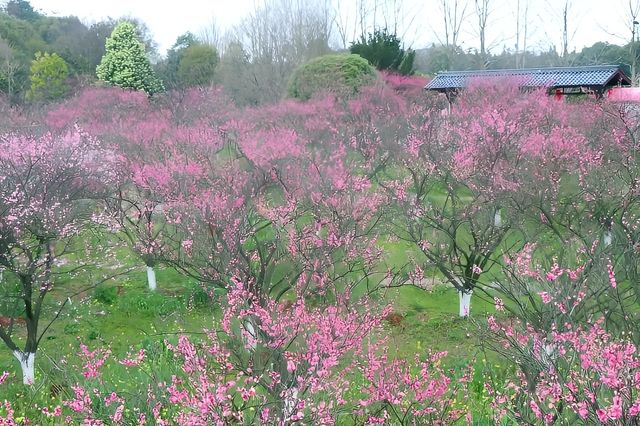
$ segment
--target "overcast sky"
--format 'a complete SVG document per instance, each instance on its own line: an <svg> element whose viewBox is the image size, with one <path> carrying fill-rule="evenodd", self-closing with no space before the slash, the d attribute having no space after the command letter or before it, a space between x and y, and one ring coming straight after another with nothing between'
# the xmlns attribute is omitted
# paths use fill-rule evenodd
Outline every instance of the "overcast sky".
<svg viewBox="0 0 640 426"><path fill-rule="evenodd" d="M45 13L58 16L75 15L89 23L109 17L134 16L144 21L150 29L162 53L171 46L179 35L189 31L197 34L214 20L222 28L230 28L237 23L262 0L183 0L172 2L163 2L155 0L113 0L105 1L83 0L31 0L32 7ZM628 42L631 37L629 10L629 0L569 0L570 7L568 21L570 39L569 50L579 50L598 41L620 44ZM387 0L387 4L401 4L403 11L399 32L405 42L415 48L425 47L443 38L441 0ZM528 47L537 50L546 50L554 44L560 50L562 35L562 7L566 0L520 0L521 14L528 1ZM504 48L513 49L515 42L515 21L517 0L490 0L491 10L487 35L487 42L493 53L500 53ZM477 19L474 13L474 0L467 0L466 18L459 43L465 49L478 48ZM358 0L325 0L338 6L345 20L352 18ZM376 1L383 6L385 0L367 0L371 4ZM640 0L631 0L634 4Z"/></svg>

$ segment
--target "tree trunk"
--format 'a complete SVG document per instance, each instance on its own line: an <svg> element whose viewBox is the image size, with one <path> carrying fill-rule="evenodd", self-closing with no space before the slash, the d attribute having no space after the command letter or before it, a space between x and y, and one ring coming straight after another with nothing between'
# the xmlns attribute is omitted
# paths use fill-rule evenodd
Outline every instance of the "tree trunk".
<svg viewBox="0 0 640 426"><path fill-rule="evenodd" d="M500 209L498 209L495 211L494 218L494 226L497 227L501 227L502 225L502 218Z"/></svg>
<svg viewBox="0 0 640 426"><path fill-rule="evenodd" d="M471 297L474 290L470 290L464 289L466 290L458 291L459 297L459 317L469 317L470 313L471 301Z"/></svg>
<svg viewBox="0 0 640 426"><path fill-rule="evenodd" d="M20 364L23 376L23 385L31 385L34 383L35 361L35 353L23 352L19 350L15 350L13 353L16 358Z"/></svg>
<svg viewBox="0 0 640 426"><path fill-rule="evenodd" d="M542 354L542 360L543 364L547 367L549 373L553 370L554 364L557 357L557 352L556 345L552 343L545 343L543 346L544 350L544 354Z"/></svg>
<svg viewBox="0 0 640 426"><path fill-rule="evenodd" d="M152 266L147 266L147 274L148 286L150 290L155 291L157 288L156 277L154 269Z"/></svg>
<svg viewBox="0 0 640 426"><path fill-rule="evenodd" d="M246 347L252 352L256 350L257 346L257 341L256 328L253 322L253 318L249 317L244 321L244 326L246 331L251 337L250 339L244 336L244 342Z"/></svg>
<svg viewBox="0 0 640 426"><path fill-rule="evenodd" d="M295 386L288 391L285 392L284 401L284 408L283 406L284 412L284 420L287 424L291 419L291 418L295 413L297 404L298 394L298 390Z"/></svg>

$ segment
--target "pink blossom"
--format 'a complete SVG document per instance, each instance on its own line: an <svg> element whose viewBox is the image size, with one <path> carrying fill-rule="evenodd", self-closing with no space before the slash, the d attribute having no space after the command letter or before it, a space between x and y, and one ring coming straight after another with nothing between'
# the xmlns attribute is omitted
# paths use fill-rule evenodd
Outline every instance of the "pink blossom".
<svg viewBox="0 0 640 426"><path fill-rule="evenodd" d="M552 300L550 295L546 292L538 292L538 295L542 298L542 302L545 304L549 304L551 301Z"/></svg>
<svg viewBox="0 0 640 426"><path fill-rule="evenodd" d="M141 348L135 358L131 358L131 357L120 360L119 363L126 366L135 366L141 364L144 359L145 355L145 350Z"/></svg>
<svg viewBox="0 0 640 426"><path fill-rule="evenodd" d="M537 418L542 418L542 412L539 407L537 403L534 400L530 400L529 405L531 409Z"/></svg>
<svg viewBox="0 0 640 426"><path fill-rule="evenodd" d="M611 260L609 260L607 266L607 268L609 280L611 287L615 289L617 286L617 281L615 277L615 273L614 268L611 262Z"/></svg>

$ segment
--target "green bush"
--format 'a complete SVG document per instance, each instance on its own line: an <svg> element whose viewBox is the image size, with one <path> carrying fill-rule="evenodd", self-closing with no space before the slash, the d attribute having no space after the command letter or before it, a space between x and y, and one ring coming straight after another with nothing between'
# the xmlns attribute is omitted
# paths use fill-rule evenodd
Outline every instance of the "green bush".
<svg viewBox="0 0 640 426"><path fill-rule="evenodd" d="M391 33L385 28L383 29L377 29L367 37L363 36L358 42L354 42L350 47L350 52L361 56L367 60L379 70L386 70L404 75L409 75L413 74L415 56L415 52L411 49L405 51L402 47L401 41L395 33Z"/></svg>
<svg viewBox="0 0 640 426"><path fill-rule="evenodd" d="M116 287L108 286L97 286L94 291L94 298L96 301L105 305L113 305L116 301L118 296Z"/></svg>
<svg viewBox="0 0 640 426"><path fill-rule="evenodd" d="M30 77L31 85L27 95L30 100L37 101L54 101L65 96L69 89L66 81L69 75L68 68L66 63L63 58L54 53L53 54L37 52L30 66Z"/></svg>
<svg viewBox="0 0 640 426"><path fill-rule="evenodd" d="M288 93L290 97L307 100L318 93L329 92L341 97L349 97L357 94L362 87L373 83L376 79L375 69L364 59L358 55L352 54L335 54L318 57L299 66L294 72L289 82Z"/></svg>
<svg viewBox="0 0 640 426"><path fill-rule="evenodd" d="M199 308L210 307L214 305L214 303L209 293L199 284L193 284L189 290L190 293L188 302L190 307Z"/></svg>
<svg viewBox="0 0 640 426"><path fill-rule="evenodd" d="M63 331L65 334L74 335L78 335L78 334L81 329L81 327L79 323L69 323L64 326Z"/></svg>

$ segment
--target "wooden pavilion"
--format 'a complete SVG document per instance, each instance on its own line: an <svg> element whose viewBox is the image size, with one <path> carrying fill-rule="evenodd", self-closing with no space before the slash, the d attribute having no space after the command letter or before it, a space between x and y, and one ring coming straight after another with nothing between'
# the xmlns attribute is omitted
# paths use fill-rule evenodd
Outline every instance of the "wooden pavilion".
<svg viewBox="0 0 640 426"><path fill-rule="evenodd" d="M471 81L475 79L494 79L499 80L514 79L521 82L521 88L546 88L550 95L561 96L585 94L590 93L602 98L610 88L631 86L631 80L619 65L596 65L594 66L562 67L540 68L482 70L472 71L449 71L438 73L435 78L426 85L425 89L445 93L450 100Z"/></svg>

